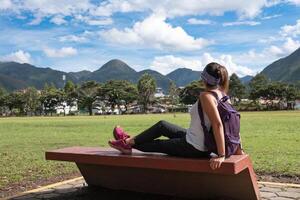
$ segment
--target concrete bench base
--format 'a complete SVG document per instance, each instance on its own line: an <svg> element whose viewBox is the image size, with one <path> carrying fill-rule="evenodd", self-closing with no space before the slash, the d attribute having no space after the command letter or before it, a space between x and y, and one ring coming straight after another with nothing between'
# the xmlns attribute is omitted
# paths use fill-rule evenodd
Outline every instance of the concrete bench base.
<svg viewBox="0 0 300 200"><path fill-rule="evenodd" d="M46 152L46 159L51 160L70 161L76 163L79 169L89 186L99 186L112 189L171 195L175 196L202 199L232 199L255 200L260 199L255 175L249 157L245 155L232 156L223 163L221 168L214 171L210 169L208 160L180 158L167 156L160 154L150 154L139 152L134 152L133 155L122 155L118 152L114 150L105 148L77 147L68 148L51 151Z"/></svg>

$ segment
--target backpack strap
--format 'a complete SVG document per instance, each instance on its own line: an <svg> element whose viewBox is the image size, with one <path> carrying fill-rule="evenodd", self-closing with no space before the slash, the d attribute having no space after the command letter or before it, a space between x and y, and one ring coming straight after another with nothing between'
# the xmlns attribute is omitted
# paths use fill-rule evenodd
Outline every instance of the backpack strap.
<svg viewBox="0 0 300 200"><path fill-rule="evenodd" d="M209 134L209 132L205 124L204 116L202 107L200 99L198 99L198 112L201 123L202 128L204 132L204 134Z"/></svg>
<svg viewBox="0 0 300 200"><path fill-rule="evenodd" d="M222 96L221 99L219 99L218 94L214 91L206 91L212 94L215 98L217 101L218 103L219 101L226 102L229 98L230 97L223 92L221 92Z"/></svg>

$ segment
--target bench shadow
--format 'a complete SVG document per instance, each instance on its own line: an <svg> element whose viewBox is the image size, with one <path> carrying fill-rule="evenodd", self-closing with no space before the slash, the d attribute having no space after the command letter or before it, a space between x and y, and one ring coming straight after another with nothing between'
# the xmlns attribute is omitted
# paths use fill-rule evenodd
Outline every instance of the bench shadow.
<svg viewBox="0 0 300 200"><path fill-rule="evenodd" d="M151 194L145 193L134 192L121 190L113 190L105 188L99 187L82 187L74 190L74 188L68 189L57 189L49 191L43 192L32 193L17 197L13 198L10 198L10 200L33 200L37 199L60 200L97 200L101 199L108 200L118 200L122 199L139 200L190 200L190 199L171 196ZM231 199L225 198L217 198L216 200L229 200Z"/></svg>

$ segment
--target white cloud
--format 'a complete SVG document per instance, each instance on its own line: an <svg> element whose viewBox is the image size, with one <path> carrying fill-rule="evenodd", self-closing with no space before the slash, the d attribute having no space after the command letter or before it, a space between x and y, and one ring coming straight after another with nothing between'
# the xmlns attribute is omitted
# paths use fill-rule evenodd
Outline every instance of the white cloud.
<svg viewBox="0 0 300 200"><path fill-rule="evenodd" d="M14 1L12 6L10 6L15 13L24 12L31 12L35 18L28 24L33 25L37 25L41 23L45 17L50 17L52 22L56 24L60 25L65 23L63 18L67 16L73 17L76 14L81 13L85 13L94 6L94 5L89 2L89 0L57 0L59 1L53 0L25 0L23 1Z"/></svg>
<svg viewBox="0 0 300 200"><path fill-rule="evenodd" d="M296 5L300 5L300 0L286 0L289 2Z"/></svg>
<svg viewBox="0 0 300 200"><path fill-rule="evenodd" d="M291 38L286 38L281 44L277 45L274 44L269 47L262 49L259 53L255 50L251 50L246 53L241 54L234 57L239 61L239 63L250 65L256 63L260 63L261 67L262 67L278 59L288 55L293 52L298 48L300 47L300 42Z"/></svg>
<svg viewBox="0 0 300 200"><path fill-rule="evenodd" d="M285 36L298 37L296 36L300 35L300 19L298 19L295 25L286 25L282 27L281 28L281 32L280 30L281 35Z"/></svg>
<svg viewBox="0 0 300 200"><path fill-rule="evenodd" d="M276 37L274 36L269 36L266 38L262 38L258 40L258 42L266 44L269 44L276 41L280 40L281 38L280 39L277 35Z"/></svg>
<svg viewBox="0 0 300 200"><path fill-rule="evenodd" d="M63 36L59 37L59 40L62 42L77 42L79 43L88 41L87 40L87 38L83 36L69 35L65 35L67 36Z"/></svg>
<svg viewBox="0 0 300 200"><path fill-rule="evenodd" d="M273 45L271 46L270 47L265 49L263 53L266 54L270 54L272 56L279 56L284 54L284 52L280 47ZM267 56L262 56L265 57Z"/></svg>
<svg viewBox="0 0 300 200"><path fill-rule="evenodd" d="M280 17L283 15L279 14L274 14L276 15L271 15L262 17L261 19L266 20L267 20Z"/></svg>
<svg viewBox="0 0 300 200"><path fill-rule="evenodd" d="M77 35L67 35L61 36L59 37L59 41L64 42L76 42L80 43L87 42L91 40L91 38L93 38L97 36L97 32L85 31Z"/></svg>
<svg viewBox="0 0 300 200"><path fill-rule="evenodd" d="M50 21L55 24L58 25L67 24L67 22L62 15L57 15L53 17Z"/></svg>
<svg viewBox="0 0 300 200"><path fill-rule="evenodd" d="M291 53L300 47L300 42L298 40L294 40L291 38L287 38L284 44L283 43L283 48L286 52L287 54Z"/></svg>
<svg viewBox="0 0 300 200"><path fill-rule="evenodd" d="M262 23L255 21L237 21L233 22L227 22L223 23L223 26L234 26L245 25L254 26L259 25Z"/></svg>
<svg viewBox="0 0 300 200"><path fill-rule="evenodd" d="M285 56L293 52L300 47L300 42L291 38L286 38L284 42L280 46L272 45L271 47L264 49L262 53L260 54L264 55L261 57L267 57L269 56L277 58Z"/></svg>
<svg viewBox="0 0 300 200"><path fill-rule="evenodd" d="M187 68L199 71L202 66L202 64L200 60L193 59L189 58L176 57L172 55L167 55L165 56L158 56L154 58L150 67L152 69L158 71L163 74L167 74L174 70L178 68Z"/></svg>
<svg viewBox="0 0 300 200"><path fill-rule="evenodd" d="M197 15L209 14L210 15L221 15L227 12L235 12L241 18L254 18L260 13L263 7L270 5L271 0L255 0L251 1L239 0L230 0L226 1L222 0L208 1L210 0L203 0L200 4L198 0L163 0L159 1L155 0L106 0L94 3L88 0L27 0L21 1L1 0L0 9L13 9L16 13L25 11L26 12L31 12L36 18L29 24L36 25L42 21L46 17L54 18L53 21L62 24L64 19L54 17L59 16L65 17L68 16L73 18L76 15L84 15L91 18L96 16L107 17L111 16L117 12L145 12L150 11L150 13L163 13L168 18L180 16ZM291 0L292 2L297 3L297 0ZM94 22L90 22L98 24L101 22ZM107 19L105 24L108 22Z"/></svg>
<svg viewBox="0 0 300 200"><path fill-rule="evenodd" d="M103 19L89 19L85 22L87 22L87 24L94 26L98 26L109 25L113 23L113 20L110 18L105 18Z"/></svg>
<svg viewBox="0 0 300 200"><path fill-rule="evenodd" d="M131 44L144 47L151 47L159 49L165 49L175 51L185 51L201 49L206 46L210 44L211 42L202 38L195 38L187 34L183 28L179 27L174 27L170 24L165 22L166 18L164 16L158 15L153 15L140 22L136 22L132 28L126 28L123 30L119 30L114 28L109 30L100 32L100 34L105 40L110 42L114 44Z"/></svg>
<svg viewBox="0 0 300 200"><path fill-rule="evenodd" d="M20 63L30 63L31 57L31 55L27 52L21 51L23 50L19 50L17 51L12 53L4 56L0 58L1 61L12 61Z"/></svg>
<svg viewBox="0 0 300 200"><path fill-rule="evenodd" d="M75 48L71 47L63 47L60 49L54 49L48 48L44 48L44 52L48 57L59 58L65 57L72 56L77 54L77 50Z"/></svg>
<svg viewBox="0 0 300 200"><path fill-rule="evenodd" d="M216 15L221 15L225 12L230 11L236 12L241 18L252 18L258 15L261 11L264 6L268 5L268 1L264 0L255 0L251 1L239 0L217 0L213 1L205 0L201 2L198 0L164 0L160 1L154 0L132 0L128 1L122 0L115 0L113 1L106 1L102 3L96 8L92 9L91 12L93 15L104 16L110 16L116 12L131 12L135 11L139 12L144 11L151 11L154 13L164 13L168 18L170 17L205 14Z"/></svg>
<svg viewBox="0 0 300 200"><path fill-rule="evenodd" d="M208 25L214 23L212 21L208 20L203 20L194 18L190 18L189 20L188 18L188 23L194 25Z"/></svg>
<svg viewBox="0 0 300 200"><path fill-rule="evenodd" d="M225 66L230 74L235 73L239 75L239 76L252 75L256 73L248 67L237 64L233 61L233 57L231 55L225 54L221 55L218 57L214 57L210 54L208 53L204 53L203 55L197 58L193 57L192 58L184 57L176 57L172 55L161 56L155 57L151 64L151 69L156 70L163 74L166 74L178 68L182 68L183 67L188 68L194 70L201 71L207 64L211 62L215 62L220 63L220 64Z"/></svg>
<svg viewBox="0 0 300 200"><path fill-rule="evenodd" d="M31 22L28 23L28 25L39 25L42 21L44 16L40 14L35 14L33 21L32 19Z"/></svg>
<svg viewBox="0 0 300 200"><path fill-rule="evenodd" d="M38 13L45 16L59 15L66 16L70 16L79 12L84 12L86 11L94 5L90 4L89 0L58 0L60 1L52 0L26 0L24 1L20 1L16 3L16 6L18 6L20 10L25 10L30 11L34 13Z"/></svg>
<svg viewBox="0 0 300 200"><path fill-rule="evenodd" d="M234 62L234 59L232 55L227 54L223 54L218 57L214 58L209 54L207 53L202 56L204 66L211 62L215 62L219 63L224 66L225 66L228 71L229 74L235 73L240 77L242 77L246 75L254 75L255 73L256 72L246 66L241 65Z"/></svg>
<svg viewBox="0 0 300 200"><path fill-rule="evenodd" d="M0 10L10 9L11 8L13 4L12 4L11 0L1 0L0 5Z"/></svg>
<svg viewBox="0 0 300 200"><path fill-rule="evenodd" d="M100 17L100 18L98 17L84 16L80 14L75 16L75 19L86 23L89 25L94 26L101 26L113 24L113 19L109 17Z"/></svg>

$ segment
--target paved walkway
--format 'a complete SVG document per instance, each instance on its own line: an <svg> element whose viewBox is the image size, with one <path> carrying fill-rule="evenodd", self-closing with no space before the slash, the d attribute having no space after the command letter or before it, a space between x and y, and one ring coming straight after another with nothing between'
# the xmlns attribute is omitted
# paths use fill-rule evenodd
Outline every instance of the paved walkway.
<svg viewBox="0 0 300 200"><path fill-rule="evenodd" d="M82 177L78 178L51 185L34 190L32 190L17 196L9 198L7 199L16 200L35 200L40 199L61 200L91 200L95 199L116 200L124 199L139 200L141 199L146 200L183 200L182 198L170 197L171 196L156 195L140 193L124 191L113 191L108 189L100 188L88 188L85 182ZM291 184L281 184L261 182L259 184L261 195L263 200L300 200L300 186Z"/></svg>

